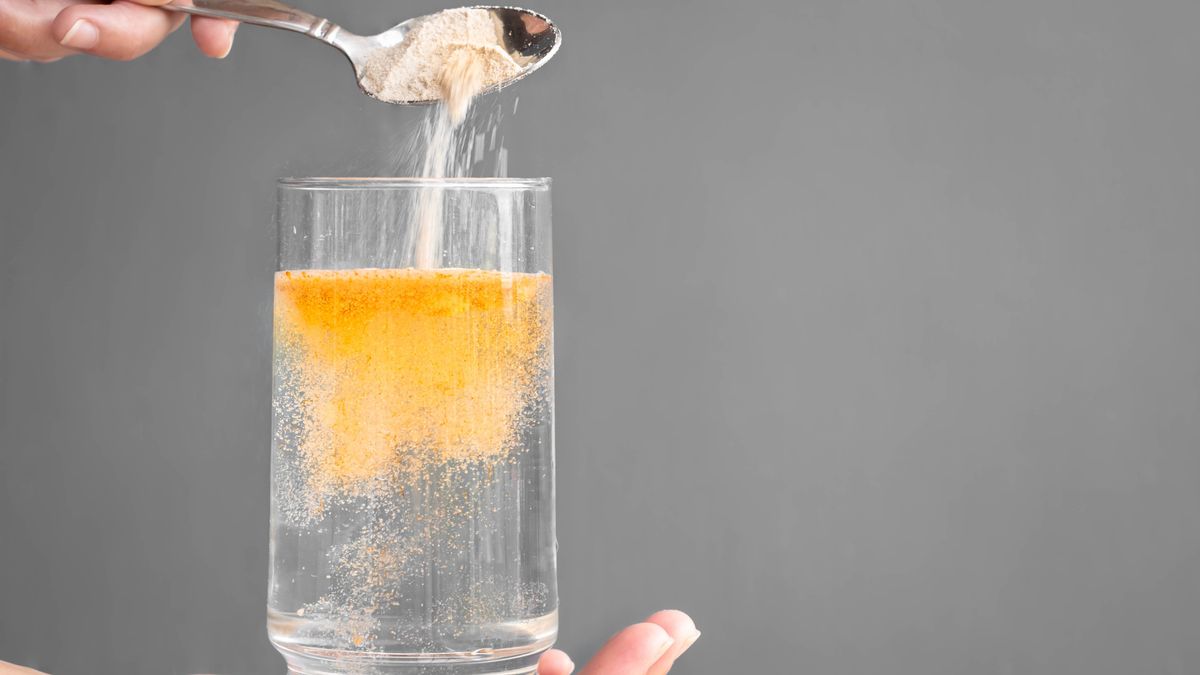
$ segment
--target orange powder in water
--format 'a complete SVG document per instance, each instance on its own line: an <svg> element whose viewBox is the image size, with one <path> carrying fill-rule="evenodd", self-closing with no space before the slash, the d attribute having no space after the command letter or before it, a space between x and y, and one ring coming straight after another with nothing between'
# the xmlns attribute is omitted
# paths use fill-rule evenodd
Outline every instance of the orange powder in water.
<svg viewBox="0 0 1200 675"><path fill-rule="evenodd" d="M311 490L359 494L378 478L418 469L428 461L477 460L503 456L516 448L526 420L524 413L548 395L551 333L551 277L543 274L509 274L493 271L453 269L364 269L278 272L275 283L275 320L277 364L284 372L278 396L291 399L295 443Z"/></svg>

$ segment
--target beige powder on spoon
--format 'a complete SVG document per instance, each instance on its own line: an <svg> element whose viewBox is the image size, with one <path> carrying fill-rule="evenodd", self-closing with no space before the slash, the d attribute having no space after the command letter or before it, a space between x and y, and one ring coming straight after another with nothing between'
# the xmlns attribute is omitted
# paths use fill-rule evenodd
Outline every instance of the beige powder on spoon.
<svg viewBox="0 0 1200 675"><path fill-rule="evenodd" d="M394 102L444 100L452 119L459 122L465 115L471 98L481 90L517 76L522 68L503 47L501 26L488 10L472 8L461 8L443 11L424 18L414 25L402 43L379 53L369 61L363 72L362 85L381 100Z"/></svg>

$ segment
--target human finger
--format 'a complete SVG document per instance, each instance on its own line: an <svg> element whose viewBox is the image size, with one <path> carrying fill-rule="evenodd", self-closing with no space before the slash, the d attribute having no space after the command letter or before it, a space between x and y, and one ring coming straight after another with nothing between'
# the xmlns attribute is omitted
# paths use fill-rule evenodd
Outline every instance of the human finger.
<svg viewBox="0 0 1200 675"><path fill-rule="evenodd" d="M233 38L239 24L235 21L209 17L191 16L191 27L193 38L197 46L204 55L215 58L223 58L228 55L232 48ZM170 3L174 0L133 0L139 4L150 6L162 6Z"/></svg>
<svg viewBox="0 0 1200 675"><path fill-rule="evenodd" d="M45 675L39 671L9 663L0 661L0 675Z"/></svg>
<svg viewBox="0 0 1200 675"><path fill-rule="evenodd" d="M648 670L647 675L666 675L679 657L700 637L700 631L696 629L694 622L686 613L676 610L662 610L648 617L645 621L661 626L674 641L670 649Z"/></svg>
<svg viewBox="0 0 1200 675"><path fill-rule="evenodd" d="M643 675L670 649L674 641L661 626L653 623L639 623L628 627L617 633L605 644L584 669L580 675Z"/></svg>
<svg viewBox="0 0 1200 675"><path fill-rule="evenodd" d="M539 660L537 671L537 675L569 675L573 672L575 665L570 659L567 654L559 650L547 650Z"/></svg>
<svg viewBox="0 0 1200 675"><path fill-rule="evenodd" d="M125 61L140 57L158 45L165 37L178 28L186 17L181 14L171 13L128 0L117 0L110 5L81 4L68 7L58 14L51 27L54 36L63 46L99 57Z"/></svg>
<svg viewBox="0 0 1200 675"><path fill-rule="evenodd" d="M72 51L61 46L53 37L50 30L50 24L61 6L49 3L33 2L10 2L0 0L0 47L3 51L4 60L48 62L69 55Z"/></svg>
<svg viewBox="0 0 1200 675"><path fill-rule="evenodd" d="M63 58L63 56L43 57L32 58L27 56L0 50L0 59L22 63L29 62L41 63L45 64L57 62Z"/></svg>
<svg viewBox="0 0 1200 675"><path fill-rule="evenodd" d="M202 53L213 58L225 58L231 51L235 34L239 25L237 21L207 17L194 16L191 20L191 29L194 41Z"/></svg>

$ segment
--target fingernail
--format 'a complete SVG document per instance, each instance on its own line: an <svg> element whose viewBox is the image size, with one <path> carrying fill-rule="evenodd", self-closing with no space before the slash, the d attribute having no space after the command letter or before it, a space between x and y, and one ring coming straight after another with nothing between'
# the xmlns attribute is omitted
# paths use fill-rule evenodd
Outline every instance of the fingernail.
<svg viewBox="0 0 1200 675"><path fill-rule="evenodd" d="M60 42L64 46L74 49L83 50L91 49L97 45L100 37L98 27L90 21L83 19L79 19L72 26L64 36Z"/></svg>
<svg viewBox="0 0 1200 675"><path fill-rule="evenodd" d="M233 47L235 35L240 24L234 23L228 32L229 34L229 42L227 47L223 54L222 54L217 58L224 59L231 53Z"/></svg>
<svg viewBox="0 0 1200 675"><path fill-rule="evenodd" d="M675 643L676 641L668 636L667 636L665 640L662 642L660 647L654 660L656 660L666 654Z"/></svg>
<svg viewBox="0 0 1200 675"><path fill-rule="evenodd" d="M701 632L696 629L693 633L683 639L682 643L683 645L680 653L686 652L696 641L701 636Z"/></svg>
<svg viewBox="0 0 1200 675"><path fill-rule="evenodd" d="M569 664L568 668L567 675L569 675L574 672L574 671L576 667L575 663L569 659L568 660L568 664Z"/></svg>

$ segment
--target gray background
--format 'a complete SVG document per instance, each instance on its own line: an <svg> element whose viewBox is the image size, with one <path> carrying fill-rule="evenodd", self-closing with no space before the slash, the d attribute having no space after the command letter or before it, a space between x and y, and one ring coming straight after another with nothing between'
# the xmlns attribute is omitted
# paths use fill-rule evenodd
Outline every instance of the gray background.
<svg viewBox="0 0 1200 675"><path fill-rule="evenodd" d="M565 50L546 69L513 89L521 109L505 121L513 174L555 177L562 644L581 662L616 628L667 605L691 611L705 635L678 668L682 673L1045 673L1064 674L1195 673L1200 665L1200 3L1096 0L674 2L538 0L565 27ZM184 34L133 65L74 59L52 66L0 65L0 656L61 673L281 673L282 663L265 641L271 227L275 176L380 172L420 115L360 98L344 61L325 47L290 35L246 28L228 62L202 61ZM443 6L428 1L304 4L362 31Z"/></svg>

